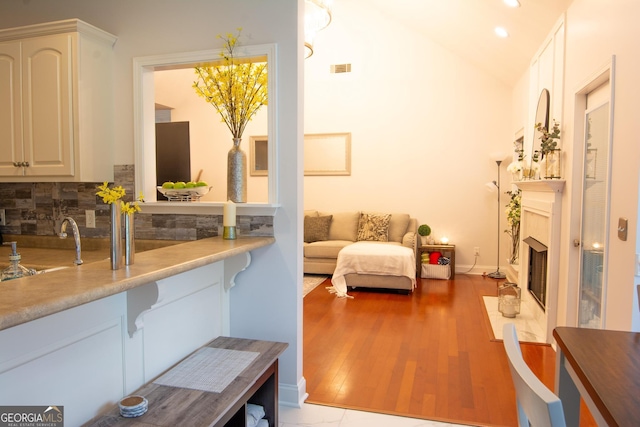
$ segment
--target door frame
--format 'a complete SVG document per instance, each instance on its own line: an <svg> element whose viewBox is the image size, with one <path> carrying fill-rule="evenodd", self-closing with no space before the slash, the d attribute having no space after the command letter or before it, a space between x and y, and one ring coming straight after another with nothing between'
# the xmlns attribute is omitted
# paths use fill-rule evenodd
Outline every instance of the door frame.
<svg viewBox="0 0 640 427"><path fill-rule="evenodd" d="M609 115L609 141L613 143L614 116L615 106L615 55L612 55L608 62L585 80L574 93L572 159L571 183L575 183L571 192L571 213L570 228L568 236L571 236L573 250L570 250L568 260L566 326L578 326L579 297L582 262L580 258L581 252L580 247L576 246L574 242L581 244L582 220L582 202L585 148L585 114L587 110L587 95L602 84L609 82L609 100L610 104ZM603 292L603 305L606 305L606 286ZM606 326L606 315L602 316L602 328ZM610 208L610 198L608 198L607 212ZM606 276L603 283L607 283ZM609 193L611 183L609 182Z"/></svg>

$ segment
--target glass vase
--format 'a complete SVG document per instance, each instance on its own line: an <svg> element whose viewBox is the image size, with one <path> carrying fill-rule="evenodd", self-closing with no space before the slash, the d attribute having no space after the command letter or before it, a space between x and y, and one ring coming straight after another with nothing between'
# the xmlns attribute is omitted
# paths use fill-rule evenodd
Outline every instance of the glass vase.
<svg viewBox="0 0 640 427"><path fill-rule="evenodd" d="M241 138L233 138L233 146L228 154L227 183L227 200L230 200L236 203L245 203L247 198L247 164L246 155L240 147L241 142Z"/></svg>
<svg viewBox="0 0 640 427"><path fill-rule="evenodd" d="M124 251L125 265L131 265L134 263L135 253L135 227L134 214L128 213L124 215L124 238L125 242Z"/></svg>
<svg viewBox="0 0 640 427"><path fill-rule="evenodd" d="M110 234L110 251L111 269L116 270L121 268L123 264L122 241L122 236L121 221L122 223L121 205L119 201L111 203Z"/></svg>
<svg viewBox="0 0 640 427"><path fill-rule="evenodd" d="M545 158L543 176L546 179L561 179L561 149L555 149L550 151L545 154Z"/></svg>

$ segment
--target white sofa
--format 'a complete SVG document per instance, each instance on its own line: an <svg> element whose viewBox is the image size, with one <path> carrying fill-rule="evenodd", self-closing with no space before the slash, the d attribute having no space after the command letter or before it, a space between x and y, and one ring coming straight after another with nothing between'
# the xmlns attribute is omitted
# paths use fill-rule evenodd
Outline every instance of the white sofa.
<svg viewBox="0 0 640 427"><path fill-rule="evenodd" d="M344 212L327 212L308 210L305 214L304 272L311 274L333 274L340 250L362 239L361 217L368 213L358 211ZM377 241L376 244L405 246L412 249L415 261L417 245L417 220L406 213L391 213L386 232L386 241ZM375 275L363 272L356 274L349 274L345 276L346 282L349 287L361 287L395 289L411 292L416 279L404 276L388 275ZM384 233L384 229L375 231Z"/></svg>

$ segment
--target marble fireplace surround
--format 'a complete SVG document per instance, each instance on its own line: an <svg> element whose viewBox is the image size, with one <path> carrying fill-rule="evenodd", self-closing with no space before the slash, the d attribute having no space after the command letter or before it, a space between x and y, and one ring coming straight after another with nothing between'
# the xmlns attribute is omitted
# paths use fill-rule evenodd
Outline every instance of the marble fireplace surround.
<svg viewBox="0 0 640 427"><path fill-rule="evenodd" d="M529 246L523 241L528 237L532 237L547 247L547 291L545 304L546 312L536 303L532 304L532 310L536 320L544 334L544 342L551 343L553 329L557 323L557 310L559 271L560 232L561 224L561 201L565 180L532 180L516 182L522 193L521 206L520 255L520 268L518 281L523 293L528 293L527 286L529 271ZM527 300L534 300L527 295Z"/></svg>

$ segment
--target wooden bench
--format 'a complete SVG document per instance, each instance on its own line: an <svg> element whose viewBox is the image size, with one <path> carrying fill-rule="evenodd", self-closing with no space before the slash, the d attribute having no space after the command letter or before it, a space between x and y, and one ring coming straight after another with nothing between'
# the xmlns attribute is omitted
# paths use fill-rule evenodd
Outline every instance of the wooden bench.
<svg viewBox="0 0 640 427"><path fill-rule="evenodd" d="M148 401L148 411L140 417L132 418L122 417L117 406L109 410L106 414L91 421L85 425L102 427L119 426L135 427L162 426L187 426L246 427L246 404L252 403L263 407L270 427L278 427L278 358L287 347L287 343L282 343L225 337L219 337L204 347L259 353L252 362L243 370L219 393L158 384L154 382L148 383L132 394L144 396ZM179 368L180 363L158 378Z"/></svg>

